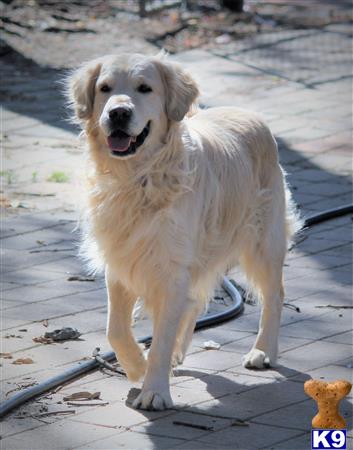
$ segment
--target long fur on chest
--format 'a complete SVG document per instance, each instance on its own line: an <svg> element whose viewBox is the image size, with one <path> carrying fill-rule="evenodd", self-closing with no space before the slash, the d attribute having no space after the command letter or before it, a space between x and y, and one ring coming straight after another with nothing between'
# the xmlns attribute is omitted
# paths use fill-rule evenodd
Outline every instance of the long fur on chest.
<svg viewBox="0 0 353 450"><path fill-rule="evenodd" d="M174 205L189 189L192 177L189 171L180 132L178 126L178 130L171 129L168 138L168 145L138 163L102 159L99 145L94 138L89 138L90 154L90 169L88 177L88 193L84 216L82 254L93 270L103 269L107 264L111 267L119 280L138 295L142 295L170 271L179 258L185 260L185 247L175 215Z"/></svg>

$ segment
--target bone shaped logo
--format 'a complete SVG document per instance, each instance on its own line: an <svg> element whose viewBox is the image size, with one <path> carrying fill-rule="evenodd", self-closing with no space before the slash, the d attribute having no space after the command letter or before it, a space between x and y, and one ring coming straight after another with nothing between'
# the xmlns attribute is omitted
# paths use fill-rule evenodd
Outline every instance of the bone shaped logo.
<svg viewBox="0 0 353 450"><path fill-rule="evenodd" d="M317 402L318 412L312 420L312 427L322 429L344 429L346 426L346 422L339 412L339 403L350 391L352 387L351 383L345 380L339 380L331 382L326 382L318 380L307 380L304 385L304 390L307 395L311 397Z"/></svg>

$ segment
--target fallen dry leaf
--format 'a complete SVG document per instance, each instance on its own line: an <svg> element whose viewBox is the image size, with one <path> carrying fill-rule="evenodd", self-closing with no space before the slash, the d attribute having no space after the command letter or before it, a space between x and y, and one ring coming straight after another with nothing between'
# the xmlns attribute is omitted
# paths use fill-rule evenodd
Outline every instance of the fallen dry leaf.
<svg viewBox="0 0 353 450"><path fill-rule="evenodd" d="M0 353L0 358L7 359L11 359L13 358L11 354L12 353L3 352L5 353Z"/></svg>
<svg viewBox="0 0 353 450"><path fill-rule="evenodd" d="M105 406L109 404L109 402L101 402L85 403L87 402L78 403L77 401L75 402L67 402L68 405L73 406Z"/></svg>
<svg viewBox="0 0 353 450"><path fill-rule="evenodd" d="M7 334L3 337L6 339L14 338L18 338L22 339L23 337L20 335L11 334Z"/></svg>
<svg viewBox="0 0 353 450"><path fill-rule="evenodd" d="M48 321L46 318L45 321L44 319L42 323L44 327L48 327Z"/></svg>
<svg viewBox="0 0 353 450"><path fill-rule="evenodd" d="M83 392L77 392L63 398L64 401L81 400L88 400L99 399L101 394L100 392L96 392L92 393L85 391L81 391Z"/></svg>
<svg viewBox="0 0 353 450"><path fill-rule="evenodd" d="M41 417L57 415L75 414L77 412L74 410L58 410L60 411L43 412L45 413L38 414L35 416L33 417Z"/></svg>
<svg viewBox="0 0 353 450"><path fill-rule="evenodd" d="M32 338L33 342L38 343L49 344L53 343L53 340L51 338L47 338L43 336L38 336L40 337L36 337Z"/></svg>
<svg viewBox="0 0 353 450"><path fill-rule="evenodd" d="M28 364L32 364L35 362L30 358L20 358L16 359L16 360L11 363L17 365Z"/></svg>

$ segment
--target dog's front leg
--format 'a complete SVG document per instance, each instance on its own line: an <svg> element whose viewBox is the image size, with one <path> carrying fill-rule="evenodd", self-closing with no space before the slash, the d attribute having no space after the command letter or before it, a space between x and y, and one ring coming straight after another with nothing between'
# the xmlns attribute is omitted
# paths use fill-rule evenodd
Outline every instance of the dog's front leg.
<svg viewBox="0 0 353 450"><path fill-rule="evenodd" d="M116 279L107 266L106 273L106 283L108 291L108 309L107 336L109 341L117 356L119 362L131 381L137 381L144 376L146 366L146 362L141 349L136 342L131 329L131 317L136 298L123 287Z"/></svg>
<svg viewBox="0 0 353 450"><path fill-rule="evenodd" d="M133 407L137 408L155 410L162 410L170 408L173 404L170 393L169 378L171 367L172 354L174 349L177 332L187 304L187 298L189 283L187 274L178 277L178 280L169 285L162 298L158 298L154 303L153 318L153 337L151 349L149 354L147 370L141 393L139 395L133 403Z"/></svg>

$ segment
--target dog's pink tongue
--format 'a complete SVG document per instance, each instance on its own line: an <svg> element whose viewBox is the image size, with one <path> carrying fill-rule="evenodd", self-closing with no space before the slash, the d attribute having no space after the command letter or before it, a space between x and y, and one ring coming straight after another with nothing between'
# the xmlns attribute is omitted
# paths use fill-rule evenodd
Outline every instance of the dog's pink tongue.
<svg viewBox="0 0 353 450"><path fill-rule="evenodd" d="M109 136L107 140L110 150L118 152L123 152L127 151L130 146L132 138L131 136L121 137L115 137Z"/></svg>

